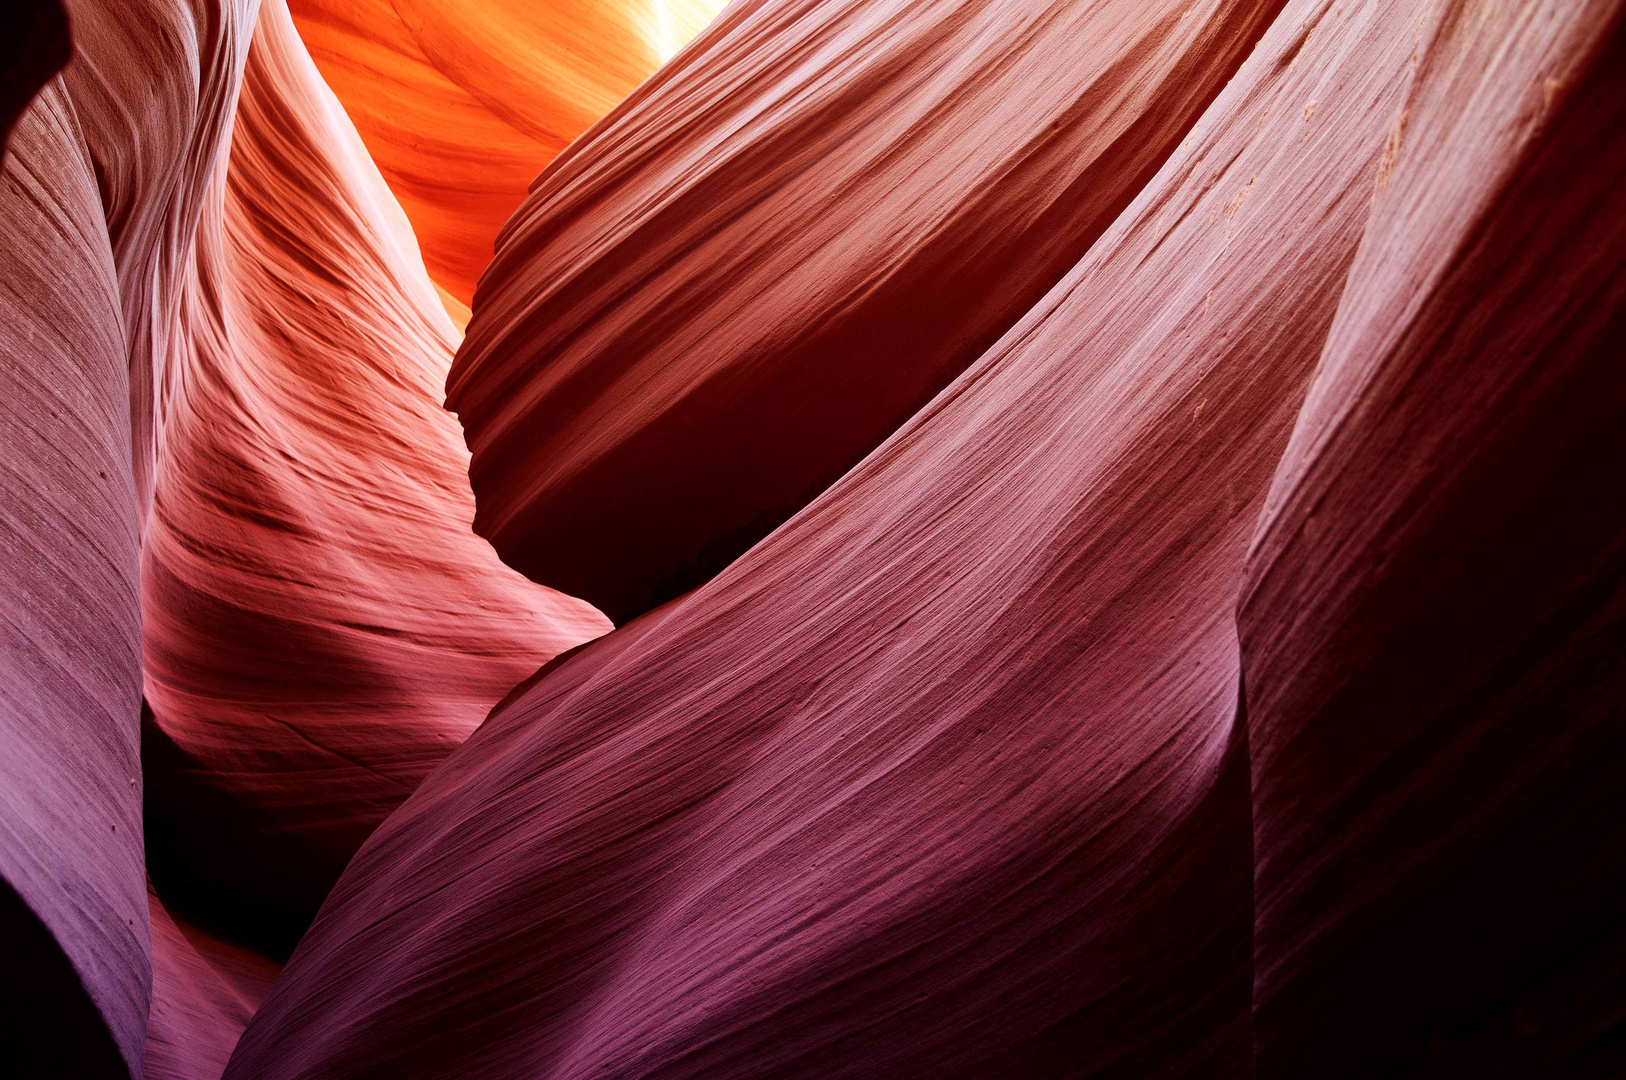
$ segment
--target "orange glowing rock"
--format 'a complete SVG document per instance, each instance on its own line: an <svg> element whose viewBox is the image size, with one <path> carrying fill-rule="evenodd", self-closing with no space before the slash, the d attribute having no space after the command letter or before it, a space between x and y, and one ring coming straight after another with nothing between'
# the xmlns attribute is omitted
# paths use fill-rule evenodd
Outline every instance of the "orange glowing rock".
<svg viewBox="0 0 1626 1080"><path fill-rule="evenodd" d="M299 31L327 82L337 94L414 227L432 279L461 305L469 302L501 226L521 202L538 171L690 39L723 5L723 0L317 0L296 0L290 5Z"/></svg>
<svg viewBox="0 0 1626 1080"><path fill-rule="evenodd" d="M306 54L281 1L265 0L247 62L229 157L217 172L198 229L163 416L159 479L142 546L145 693L153 715L144 730L149 864L157 881L273 950L289 948L356 847L437 762L473 730L496 700L548 658L609 628L589 605L525 582L470 531L473 505L457 421L442 409L442 388L456 336L417 257L405 218Z"/></svg>

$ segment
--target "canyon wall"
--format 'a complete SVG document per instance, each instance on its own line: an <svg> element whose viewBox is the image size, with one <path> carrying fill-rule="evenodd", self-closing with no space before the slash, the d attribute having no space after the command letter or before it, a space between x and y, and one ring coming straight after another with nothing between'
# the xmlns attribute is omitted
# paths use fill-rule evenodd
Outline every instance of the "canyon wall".
<svg viewBox="0 0 1626 1080"><path fill-rule="evenodd" d="M253 20L251 5L185 5L154 0L111 7L81 2L66 5L74 52L17 119L6 143L0 210L6 255L0 288L5 354L5 506L0 538L7 552L0 602L6 612L0 688L5 712L0 788L0 898L7 941L16 941L18 967L38 979L7 979L0 1049L22 1075L139 1075L149 1006L151 962L143 857L139 723L141 691L140 531L152 486L162 342L200 206L200 184L219 155L235 99L235 73ZM40 48L37 78L60 60L60 23L44 17L6 47Z"/></svg>
<svg viewBox="0 0 1626 1080"><path fill-rule="evenodd" d="M285 956L361 840L481 721L493 702L550 657L609 628L591 606L529 583L502 565L468 527L473 510L457 421L441 408L441 385L457 338L416 255L409 226L302 47L283 5L267 0L246 66L230 153L217 170L197 238L171 369L159 485L142 552L147 733L149 861L159 884Z"/></svg>
<svg viewBox="0 0 1626 1080"><path fill-rule="evenodd" d="M1258 1076L1607 1076L1622 1069L1618 977L1626 947L1614 900L1626 885L1626 737L1622 729L1626 511L1618 492L1626 467L1626 164L1626 30L1617 5L1452 6L1420 51L1418 83L1397 123L1374 209L1316 377L1258 527L1240 616L1254 790L1256 1028Z"/></svg>
<svg viewBox="0 0 1626 1080"><path fill-rule="evenodd" d="M449 400L468 432L479 532L528 577L590 600L619 622L700 584L848 470L995 342L1076 263L1150 179L1255 43L1281 0L1157 0L1153 3L817 0L736 3L693 46L549 167L503 233L449 382Z"/></svg>
<svg viewBox="0 0 1626 1080"><path fill-rule="evenodd" d="M465 322L477 282L492 255L493 242L539 170L681 47L722 7L723 0L356 0L291 0L294 19L326 82L337 94L413 225L431 275L460 323Z"/></svg>
<svg viewBox="0 0 1626 1080"><path fill-rule="evenodd" d="M0 925L19 973L0 988L0 1072L159 1080L349 1076L525 1078L1611 1076L1626 1070L1619 897L1626 886L1626 599L1626 6L1615 0L1106 0L738 0L702 31L711 0L588 2L80 0L12 8L0 92L0 493Z"/></svg>
<svg viewBox="0 0 1626 1080"><path fill-rule="evenodd" d="M489 1077L1249 1076L1255 1064L1254 1000L1261 1000L1260 1060L1277 1075L1305 1075L1305 1060L1280 1060L1270 992L1277 908L1254 908L1254 884L1270 880L1250 841L1276 840L1252 793L1272 778L1274 669L1245 663L1236 632L1252 542L1291 437L1321 430L1327 371L1340 369L1350 305L1361 304L1392 203L1412 181L1398 166L1406 134L1461 130L1474 96L1437 93L1437 81L1478 69L1477 24L1446 2L1397 20L1380 4L1291 3L1167 163L1082 261L982 359L814 503L712 581L566 658L514 693L363 847L240 1043L227 1076L356 1075L371 1067L422 1078L473 1070ZM1551 4L1529 15L1576 72L1608 66L1595 47L1611 13ZM1549 52L1510 49L1494 85L1544 86ZM1340 1061L1330 1022L1299 1011L1287 1034L1309 1033L1320 1067ZM1368 1017L1363 1045L1414 1067L1418 1049ZM1518 145L1493 142L1479 177L1516 166ZM1543 912L1527 905L1502 912L1527 937ZM1585 183L1605 192L1614 174L1599 164ZM1434 304L1454 303L1440 283L1422 279Z"/></svg>
<svg viewBox="0 0 1626 1080"><path fill-rule="evenodd" d="M523 581L468 530L473 507L457 423L441 409L442 383L457 337L424 270L410 228L278 4L78 4L67 7L73 60L55 77L42 65L7 138L0 206L5 227L5 542L4 753L0 918L32 980L8 979L0 1051L17 1075L142 1075L143 1043L158 1049L146 1076L217 1074L251 1007L226 1015L212 991L194 995L200 940L285 955L357 844L516 682L556 653L609 628L591 606ZM154 938L144 863L158 875L168 904ZM186 1046L215 1024L214 1051Z"/></svg>

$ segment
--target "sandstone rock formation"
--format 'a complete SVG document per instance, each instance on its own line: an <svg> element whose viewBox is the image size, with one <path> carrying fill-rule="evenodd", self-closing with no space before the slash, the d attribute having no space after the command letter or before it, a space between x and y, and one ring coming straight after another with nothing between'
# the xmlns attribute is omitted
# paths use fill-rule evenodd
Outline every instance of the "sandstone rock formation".
<svg viewBox="0 0 1626 1080"><path fill-rule="evenodd" d="M258 5L70 4L74 59L22 112L8 140L0 199L5 400L3 654L0 796L0 923L23 977L6 980L0 1050L8 1075L140 1076L153 980L141 830L156 824L163 840L160 860L191 908L287 947L365 831L521 677L552 654L608 627L592 608L523 582L467 531L472 509L455 422L439 410L440 385L455 340L397 209L300 47L281 5L267 5L241 116L237 103ZM336 747L353 776L317 792ZM160 784L144 790L139 744L156 751ZM141 730L143 680L157 702L156 721ZM326 726L343 729L327 748L310 744Z"/></svg>
<svg viewBox="0 0 1626 1080"><path fill-rule="evenodd" d="M218 1080L239 1036L280 970L277 963L174 917L154 893L149 892L153 956L153 1001L145 1045L144 1076L153 1080Z"/></svg>
<svg viewBox="0 0 1626 1080"><path fill-rule="evenodd" d="M1394 132L1394 151L1311 393L1277 475L1253 550L1240 618L1253 760L1258 1077L1609 1076L1626 1068L1619 983L1626 943L1616 900L1626 888L1626 653L1626 367L1626 28L1617 4L1549 4L1444 11L1420 56L1418 84Z"/></svg>
<svg viewBox="0 0 1626 1080"><path fill-rule="evenodd" d="M228 1077L359 1075L530 1077L1245 1076L1252 1072L1250 789L1235 618L1249 544L1380 188L1393 182L1395 134L1418 72L1455 56L1462 27L1386 17L1382 5L1333 5L1293 2L1157 176L1074 270L976 365L814 504L707 585L569 657L515 695L363 847L237 1049Z"/></svg>
<svg viewBox="0 0 1626 1080"><path fill-rule="evenodd" d="M723 6L721 0L291 0L294 18L324 78L338 95L413 225L430 272L454 311L470 303L478 277L491 258L493 241L540 169L682 46Z"/></svg>
<svg viewBox="0 0 1626 1080"><path fill-rule="evenodd" d="M705 580L855 464L1012 326L1072 266L1149 179L1252 47L1280 0L1158 0L1152 3L851 0L737 3L678 60L551 166L505 231L449 382L449 401L468 431L479 532L528 577L590 599L618 622Z"/></svg>
<svg viewBox="0 0 1626 1080"><path fill-rule="evenodd" d="M62 74L62 87L85 142L115 264L129 367L131 434L139 516L144 520L152 496L166 363L179 329L177 316L208 187L228 144L239 82L258 7L258 0L142 0L114 5L93 0L73 0L68 5L76 56Z"/></svg>
<svg viewBox="0 0 1626 1080"><path fill-rule="evenodd" d="M6 360L0 367L0 484L6 495L0 510L0 709L0 930L13 971L0 984L0 1055L25 1075L106 1075L121 1062L138 1069L149 978L143 880L137 718L141 690L137 510L130 449L130 393L116 273L90 160L73 108L57 79L35 100L12 134L0 174L0 235L6 238L0 309Z"/></svg>
<svg viewBox="0 0 1626 1080"><path fill-rule="evenodd" d="M1611 1077L1626 1073L1626 681L1626 2L1610 0L739 0L648 83L633 85L710 14L710 0L366 0L74 0L8 10L0 92L0 937L0 1076L168 1080L289 1077L536 1078ZM483 244L516 205L477 294Z"/></svg>
<svg viewBox="0 0 1626 1080"><path fill-rule="evenodd" d="M228 4L205 12L164 0L111 6L80 2L68 5L75 55L16 121L5 152L0 224L6 256L0 269L5 390L3 542L6 571L0 578L4 619L0 777L1 934L17 944L19 977L6 979L0 1052L18 1075L134 1075L140 1068L151 977L141 829L142 774L138 760L141 651L138 570L139 527L151 481L155 356L198 207L196 180L213 165L236 88L228 60L245 37L241 9ZM7 47L59 59L57 31L47 20Z"/></svg>
<svg viewBox="0 0 1626 1080"><path fill-rule="evenodd" d="M473 511L456 421L440 407L440 388L456 337L413 250L411 231L301 46L283 5L267 0L247 63L230 154L217 171L199 231L166 398L159 484L143 545L146 695L153 714L148 765L162 774L148 794L149 857L160 884L277 949L290 949L359 842L481 720L494 701L551 656L609 628L592 607L531 584L503 566L468 527Z"/></svg>

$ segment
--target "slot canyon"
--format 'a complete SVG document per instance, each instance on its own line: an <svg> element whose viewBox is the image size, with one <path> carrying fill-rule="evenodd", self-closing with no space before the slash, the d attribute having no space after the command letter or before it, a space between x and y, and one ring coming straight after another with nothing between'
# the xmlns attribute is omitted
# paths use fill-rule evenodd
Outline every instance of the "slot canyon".
<svg viewBox="0 0 1626 1080"><path fill-rule="evenodd" d="M0 21L0 840L0 1077L102 1080L1265 1080L1626 1077L1626 0L11 0Z"/></svg>

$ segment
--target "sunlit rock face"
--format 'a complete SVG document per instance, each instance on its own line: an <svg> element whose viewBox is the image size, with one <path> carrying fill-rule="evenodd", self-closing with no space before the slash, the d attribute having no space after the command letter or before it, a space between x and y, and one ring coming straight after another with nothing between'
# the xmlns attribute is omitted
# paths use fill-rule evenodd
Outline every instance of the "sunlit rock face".
<svg viewBox="0 0 1626 1080"><path fill-rule="evenodd" d="M314 63L283 0L71 2L72 61L50 4L12 6L0 47L0 688L0 1076L175 1080L330 1077L765 1080L1621 1076L1626 1074L1626 501L1626 4L1619 0L1099 0L741 0L641 89L632 85L699 26L704 10L606 5L301 5ZM513 205L462 347L433 222L497 221L497 173L593 124ZM626 624L504 567L473 521L531 578L580 588Z"/></svg>
<svg viewBox="0 0 1626 1080"><path fill-rule="evenodd" d="M69 3L75 55L17 119L6 145L0 201L0 334L4 388L0 600L5 613L0 664L0 935L10 951L0 1022L0 1058L16 1076L139 1075L151 977L141 831L139 525L150 489L156 346L200 208L195 180L212 169L235 96L234 59L249 37L244 5L211 5L207 11L156 0L116 5ZM48 19L4 42L9 72L60 53Z"/></svg>
<svg viewBox="0 0 1626 1080"><path fill-rule="evenodd" d="M229 157L221 162L203 212L170 368L156 497L142 546L146 697L153 717L147 733L149 858L161 885L274 948L289 949L357 845L509 688L555 654L609 628L591 606L533 585L505 567L468 527L473 509L456 421L440 407L441 385L456 336L416 256L409 227L299 42L283 5L267 0L247 62Z"/></svg>
<svg viewBox="0 0 1626 1080"><path fill-rule="evenodd" d="M722 0L295 0L290 5L300 31L325 79L338 96L413 225L432 279L449 295L453 312L470 302L499 230L519 205L537 172L680 48L724 5Z"/></svg>
<svg viewBox="0 0 1626 1080"><path fill-rule="evenodd" d="M734 4L685 54L552 165L505 230L449 384L449 401L468 431L479 532L528 577L588 598L619 621L704 581L856 463L1011 327L1079 258L1156 171L1281 8L1279 0L1157 0L1151 3L827 0L767 3Z"/></svg>
<svg viewBox="0 0 1626 1080"><path fill-rule="evenodd" d="M1251 1076L1255 952L1269 964L1284 928L1254 904L1253 799L1281 712L1243 712L1288 678L1243 662L1235 620L1253 537L1290 438L1325 438L1324 383L1301 414L1313 373L1343 370L1335 319L1366 300L1373 253L1345 292L1361 245L1383 245L1408 175L1398 170L1404 116L1425 139L1474 122L1479 98L1438 94L1436 82L1479 73L1478 28L1439 5L1421 22L1390 18L1384 5L1291 3L1169 161L1075 269L967 373L807 509L707 585L592 644L521 689L367 842L240 1043L227 1076L361 1075L532 1077ZM1530 17L1535 25L1571 24L1555 53L1597 71L1597 22L1555 2ZM1260 1045L1276 1076L1303 1076L1338 1058L1335 1041L1298 1063L1279 1058L1281 1034L1267 1026ZM1578 184L1600 225L1621 226L1608 162ZM1504 55L1501 81L1542 85L1543 55ZM1335 1027L1287 997L1276 1009L1298 1010L1286 1038ZM1487 149L1481 176L1510 167L1516 145ZM1494 377L1517 383L1530 357L1505 355ZM1421 277L1428 303L1455 304L1443 281ZM1611 240L1597 266L1607 282L1626 247ZM1540 907L1504 913L1528 934ZM1313 974L1331 984L1350 972L1347 959ZM1606 327L1600 319L1576 340L1583 356ZM1470 980L1458 969L1435 973L1446 988Z"/></svg>

